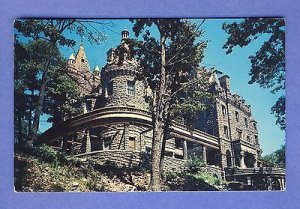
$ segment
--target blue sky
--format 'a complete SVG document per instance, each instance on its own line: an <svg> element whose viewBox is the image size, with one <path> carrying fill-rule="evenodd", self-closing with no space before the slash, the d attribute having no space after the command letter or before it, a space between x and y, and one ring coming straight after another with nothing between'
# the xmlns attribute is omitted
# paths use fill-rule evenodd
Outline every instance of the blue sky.
<svg viewBox="0 0 300 209"><path fill-rule="evenodd" d="M251 66L248 57L256 52L267 37L266 36L262 36L248 46L243 48L236 47L231 54L227 55L222 47L226 41L227 35L222 29L222 24L225 22L241 21L238 19L207 19L201 27L205 31L203 39L209 41L205 54L204 61L200 64L209 67L216 67L217 69L230 76L231 92L240 94L252 108L252 113L254 118L258 123L258 128L261 147L263 150L263 155L268 154L277 149L284 143L285 137L285 132L281 130L275 123L275 117L272 115L270 109L280 95L271 94L269 89L261 89L258 84L249 85L248 82L250 79L249 73ZM100 68L106 64L106 52L112 47L117 46L120 42L121 37L120 33L125 27L129 30L131 39L135 37L132 31L133 24L127 20L123 20L104 20L104 21L113 23L113 27L106 29L103 31L107 36L107 40L99 45L93 44L92 46L87 40L83 38L83 42L90 66L93 70L97 64ZM60 49L62 53L67 59L72 52L76 55L81 39L73 33L69 34L77 43L73 49L64 47ZM42 117L41 126L41 131L43 131L52 125L45 123L45 117ZM157 31L154 29L150 29L152 34L157 35ZM202 20L192 20L199 24Z"/></svg>

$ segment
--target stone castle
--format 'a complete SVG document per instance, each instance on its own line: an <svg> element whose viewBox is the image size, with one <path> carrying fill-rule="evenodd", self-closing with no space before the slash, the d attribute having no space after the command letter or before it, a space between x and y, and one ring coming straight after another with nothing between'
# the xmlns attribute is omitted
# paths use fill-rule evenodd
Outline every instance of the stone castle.
<svg viewBox="0 0 300 209"><path fill-rule="evenodd" d="M75 57L72 53L68 60L68 73L77 81L81 95L84 99L83 114L71 117L47 130L40 138L57 149L62 149L79 157L90 157L102 162L109 160L124 166L139 165L142 160L143 153L151 153L152 135L152 119L149 110L149 104L146 98L152 94L144 82L135 79L139 69L138 62L131 56L127 40L129 36L128 30L122 30L121 37L122 56L116 52L115 48L110 49L107 54L107 64L100 70L98 66L91 70L82 43ZM260 149L257 124L252 115L250 105L246 104L245 100L237 94L233 94L230 90L230 80L228 75L218 77L216 73L211 73L209 80L212 93L217 96L212 105L206 112L200 113L199 118L195 125L195 129L191 131L182 124L174 121L171 126L165 150L164 170L179 171L184 169L186 160L192 155L196 155L203 160L205 170L218 177L235 182L241 182L250 188L258 190L283 190L285 186L285 170L268 166L260 158Z"/></svg>

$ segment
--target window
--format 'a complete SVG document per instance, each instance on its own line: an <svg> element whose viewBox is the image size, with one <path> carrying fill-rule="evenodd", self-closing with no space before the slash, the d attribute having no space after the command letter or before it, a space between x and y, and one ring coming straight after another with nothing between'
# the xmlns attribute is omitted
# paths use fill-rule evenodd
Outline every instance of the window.
<svg viewBox="0 0 300 209"><path fill-rule="evenodd" d="M92 110L92 102L93 101L89 100L87 101L86 102L86 109L88 112Z"/></svg>
<svg viewBox="0 0 300 209"><path fill-rule="evenodd" d="M244 118L245 127L248 128L248 122L247 118Z"/></svg>
<svg viewBox="0 0 300 209"><path fill-rule="evenodd" d="M223 104L222 106L222 115L225 116L226 114L226 108Z"/></svg>
<svg viewBox="0 0 300 209"><path fill-rule="evenodd" d="M135 137L129 137L129 150L133 150L131 151L136 150L136 144Z"/></svg>
<svg viewBox="0 0 300 209"><path fill-rule="evenodd" d="M134 96L135 94L135 82L133 81L127 81L127 84L128 94Z"/></svg>
<svg viewBox="0 0 300 209"><path fill-rule="evenodd" d="M86 61L83 59L81 59L81 62L84 63Z"/></svg>
<svg viewBox="0 0 300 209"><path fill-rule="evenodd" d="M112 81L108 83L107 89L107 93L108 95L112 95L113 93L113 82Z"/></svg>
<svg viewBox="0 0 300 209"><path fill-rule="evenodd" d="M183 146L182 140L178 138L175 138L175 146L178 150L178 148L182 148Z"/></svg>
<svg viewBox="0 0 300 209"><path fill-rule="evenodd" d="M224 126L224 134L225 138L229 138L229 136L228 127L226 126Z"/></svg>
<svg viewBox="0 0 300 209"><path fill-rule="evenodd" d="M259 136L255 135L255 143L258 144L258 137Z"/></svg>
<svg viewBox="0 0 300 209"><path fill-rule="evenodd" d="M250 144L251 140L250 142L250 138L251 137L247 136L247 142L249 142Z"/></svg>
<svg viewBox="0 0 300 209"><path fill-rule="evenodd" d="M236 110L235 112L235 117L237 122L239 122L239 114Z"/></svg>
<svg viewBox="0 0 300 209"><path fill-rule="evenodd" d="M237 131L237 136L239 140L242 140L242 131L238 130Z"/></svg>
<svg viewBox="0 0 300 209"><path fill-rule="evenodd" d="M111 140L108 138L107 138L103 140L103 150L110 150L111 148Z"/></svg>

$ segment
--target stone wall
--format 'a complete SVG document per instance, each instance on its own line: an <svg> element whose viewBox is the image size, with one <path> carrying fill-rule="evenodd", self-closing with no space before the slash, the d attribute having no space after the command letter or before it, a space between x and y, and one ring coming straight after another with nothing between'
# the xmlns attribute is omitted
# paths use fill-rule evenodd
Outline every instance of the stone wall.
<svg viewBox="0 0 300 209"><path fill-rule="evenodd" d="M137 108L144 110L148 110L149 106L145 99L145 95L146 91L144 82L136 79L135 73L135 69L129 69L133 66L127 66L107 65L103 70L101 78L102 87L102 91L104 95L104 106L108 107L111 106L125 106ZM134 82L134 95L129 93L128 88L128 82Z"/></svg>
<svg viewBox="0 0 300 209"><path fill-rule="evenodd" d="M143 152L142 153L138 151L118 150L100 150L102 151L98 151L77 155L75 156L84 159L84 158L88 159L92 159L96 162L100 164L104 164L108 161L115 163L116 165L121 167L123 166L128 167L146 165L150 163L149 158L150 160L150 156ZM164 170L166 171L179 172L185 169L185 166L186 160L169 157L165 156L164 166Z"/></svg>
<svg viewBox="0 0 300 209"><path fill-rule="evenodd" d="M84 159L91 159L98 164L104 164L108 162L114 162L117 166L121 167L125 166L126 167L143 166L148 165L148 167L150 162L150 156L144 152L123 150L104 150L102 151L97 151L89 153L77 155L77 157ZM164 170L171 172L180 172L186 169L186 160L169 157L165 155L164 162ZM210 174L219 178L222 178L222 172L220 167L214 166L207 166L202 168L203 172L206 172Z"/></svg>
<svg viewBox="0 0 300 209"><path fill-rule="evenodd" d="M100 151L97 151L89 153L77 155L76 157L91 159L92 159L99 164L103 164L109 161L114 163L118 166L123 167L121 166L129 167L136 166L140 165L141 159L141 157L140 152L135 151L119 150L104 150Z"/></svg>
<svg viewBox="0 0 300 209"><path fill-rule="evenodd" d="M174 172L180 172L184 170L185 169L186 169L185 163L186 165L186 160L174 158L166 156L165 155L164 162L164 169L165 171Z"/></svg>

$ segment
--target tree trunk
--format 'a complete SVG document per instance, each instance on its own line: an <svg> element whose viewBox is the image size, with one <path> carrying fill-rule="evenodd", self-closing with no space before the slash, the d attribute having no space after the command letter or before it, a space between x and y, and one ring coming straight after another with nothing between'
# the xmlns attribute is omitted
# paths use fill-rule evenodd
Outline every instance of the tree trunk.
<svg viewBox="0 0 300 209"><path fill-rule="evenodd" d="M163 118L165 101L164 96L166 89L166 71L165 67L166 65L165 42L166 38L164 34L161 33L160 43L161 45L161 76L160 83L157 95L154 99L154 116L152 148L151 163L151 172L150 191L161 191L161 177L160 168L161 150L163 137L164 123Z"/></svg>
<svg viewBox="0 0 300 209"><path fill-rule="evenodd" d="M33 102L34 94L34 90L31 90L31 98L29 111L28 124L28 137L31 137L32 125L32 118Z"/></svg>
<svg viewBox="0 0 300 209"><path fill-rule="evenodd" d="M163 132L162 146L161 150L160 161L160 165L159 170L160 168L160 173L161 177L164 177L164 172L163 167L164 169L164 163L165 151L166 143L168 132L168 126L169 128L168 124L166 124L164 129Z"/></svg>
<svg viewBox="0 0 300 209"><path fill-rule="evenodd" d="M161 176L160 171L160 160L161 154L162 134L163 130L162 125L162 123L158 121L155 121L155 124L153 134L153 139L151 157L151 173L150 190L153 191L160 191L161 189L161 184L160 186L161 181L160 180Z"/></svg>
<svg viewBox="0 0 300 209"><path fill-rule="evenodd" d="M23 143L22 130L22 116L20 112L18 114L18 144L22 144Z"/></svg>
<svg viewBox="0 0 300 209"><path fill-rule="evenodd" d="M51 47L48 59L45 61L44 68L42 75L42 82L40 90L36 108L33 120L31 135L30 139L32 142L33 144L37 139L37 134L39 127L39 122L42 111L45 94L46 90L47 80L47 75L50 62L52 55L53 49L55 45L55 43L53 43Z"/></svg>

